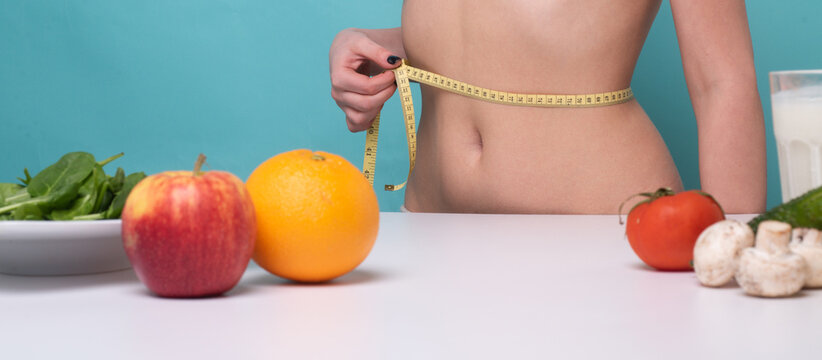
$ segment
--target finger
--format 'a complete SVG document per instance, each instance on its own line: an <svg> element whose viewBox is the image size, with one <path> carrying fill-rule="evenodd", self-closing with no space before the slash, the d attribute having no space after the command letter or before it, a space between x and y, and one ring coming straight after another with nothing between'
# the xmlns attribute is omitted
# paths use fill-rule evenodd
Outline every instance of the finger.
<svg viewBox="0 0 822 360"><path fill-rule="evenodd" d="M344 105L338 102L338 104L345 114L346 122L350 130L355 131L360 131L365 128L368 128L376 115L377 114L372 115L362 112L350 107Z"/></svg>
<svg viewBox="0 0 822 360"><path fill-rule="evenodd" d="M393 84L374 95L364 95L352 92L343 92L335 94L339 97L338 102L344 104L344 106L352 108L357 111L362 112L372 112L376 109L380 108L393 94L396 89L396 85Z"/></svg>
<svg viewBox="0 0 822 360"><path fill-rule="evenodd" d="M351 132L357 132L362 131L368 129L371 125L376 116L376 111L373 115L368 113L359 112L350 108L345 111L346 113L346 122L348 127Z"/></svg>
<svg viewBox="0 0 822 360"><path fill-rule="evenodd" d="M395 79L393 72L389 71L370 77L351 71L345 71L332 75L332 88L338 91L348 92L352 92L364 95L374 95L394 85Z"/></svg>

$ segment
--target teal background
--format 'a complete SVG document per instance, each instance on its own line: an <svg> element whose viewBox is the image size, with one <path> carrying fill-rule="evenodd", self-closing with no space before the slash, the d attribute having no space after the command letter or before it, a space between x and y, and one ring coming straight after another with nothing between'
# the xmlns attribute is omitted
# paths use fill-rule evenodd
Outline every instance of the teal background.
<svg viewBox="0 0 822 360"><path fill-rule="evenodd" d="M129 171L143 170L148 173L191 168L198 153L206 153L210 168L230 171L245 179L260 162L275 154L297 148L323 150L343 155L358 167L362 166L363 133L351 134L330 94L327 51L336 33L347 27L379 28L400 26L401 1L139 0L0 0L0 182L13 182L25 166L34 172L56 161L65 152L80 150L91 152L101 159L122 151L127 155L113 164ZM695 122L683 75L669 4L664 2L643 50L632 84L636 94L667 142L687 188L699 188ZM776 152L773 139L767 73L772 70L822 68L822 49L820 45L822 3L817 0L752 1L747 4L759 84L768 130L768 207L781 202ZM407 152L397 96L384 106L376 184L401 182L407 174ZM382 211L396 211L402 202L403 194L377 191Z"/></svg>

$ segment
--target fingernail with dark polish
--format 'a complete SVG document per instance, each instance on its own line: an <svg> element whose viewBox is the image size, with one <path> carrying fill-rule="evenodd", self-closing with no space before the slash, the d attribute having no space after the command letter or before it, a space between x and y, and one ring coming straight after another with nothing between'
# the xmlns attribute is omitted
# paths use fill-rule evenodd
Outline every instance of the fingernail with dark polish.
<svg viewBox="0 0 822 360"><path fill-rule="evenodd" d="M399 60L400 60L400 57L399 57L392 55L388 57L387 60L388 63L393 65L394 64Z"/></svg>

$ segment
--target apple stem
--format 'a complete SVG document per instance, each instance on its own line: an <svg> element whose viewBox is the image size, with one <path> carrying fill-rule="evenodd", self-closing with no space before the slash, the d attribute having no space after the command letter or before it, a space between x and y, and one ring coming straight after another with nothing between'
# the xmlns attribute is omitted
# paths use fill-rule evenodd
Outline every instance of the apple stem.
<svg viewBox="0 0 822 360"><path fill-rule="evenodd" d="M193 172L194 176L198 176L202 174L201 168L204 163L205 163L206 157L204 154L200 153L198 156L197 160L196 160Z"/></svg>

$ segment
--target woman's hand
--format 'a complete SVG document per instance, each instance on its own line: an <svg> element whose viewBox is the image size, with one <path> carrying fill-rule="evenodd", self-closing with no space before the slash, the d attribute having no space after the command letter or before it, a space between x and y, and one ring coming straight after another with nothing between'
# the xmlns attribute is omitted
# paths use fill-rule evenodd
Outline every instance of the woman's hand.
<svg viewBox="0 0 822 360"><path fill-rule="evenodd" d="M364 32L356 29L347 29L340 32L335 38L330 48L329 57L331 83L332 87L331 92L333 98L346 115L346 121L350 131L356 132L368 129L386 101L392 96L396 88L395 80L393 72L384 70L395 68L400 65L400 58L387 49L376 42ZM395 29L386 29L386 31L394 31L399 34Z"/></svg>

